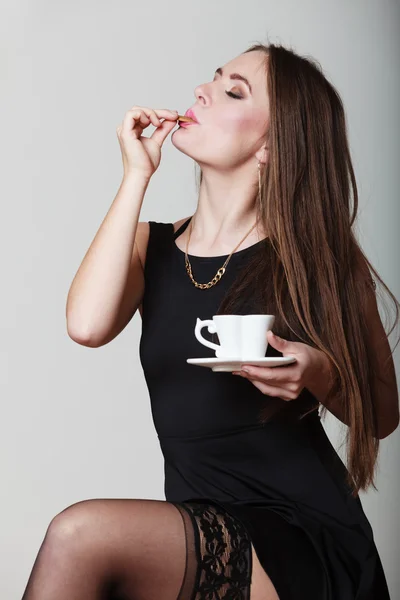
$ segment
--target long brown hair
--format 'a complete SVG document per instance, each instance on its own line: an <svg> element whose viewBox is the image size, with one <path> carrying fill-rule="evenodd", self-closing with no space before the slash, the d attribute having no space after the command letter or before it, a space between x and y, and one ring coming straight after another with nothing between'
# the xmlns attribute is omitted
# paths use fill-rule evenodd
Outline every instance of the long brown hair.
<svg viewBox="0 0 400 600"><path fill-rule="evenodd" d="M303 342L324 352L332 361L335 374L330 392L322 406L320 416L325 417L330 400L340 401L348 428L345 440L348 459L348 483L354 496L371 485L376 489L374 480L379 448L376 412L371 392L374 369L374 355L365 342L368 329L362 310L367 285L378 294L376 281L384 288L394 302L396 314L394 323L387 335L391 334L399 319L399 303L362 251L353 230L358 208L358 192L348 144L344 107L338 92L325 77L316 59L302 57L281 45L256 43L244 52L260 51L265 53L265 70L270 109L270 126L265 135L269 150L269 161L262 172L261 196L257 202L257 215L269 240L240 274L219 307L218 314L239 312L239 305L251 296L252 310L275 315L273 331L284 339ZM350 211L350 183L354 207ZM320 407L318 403L300 417Z"/></svg>

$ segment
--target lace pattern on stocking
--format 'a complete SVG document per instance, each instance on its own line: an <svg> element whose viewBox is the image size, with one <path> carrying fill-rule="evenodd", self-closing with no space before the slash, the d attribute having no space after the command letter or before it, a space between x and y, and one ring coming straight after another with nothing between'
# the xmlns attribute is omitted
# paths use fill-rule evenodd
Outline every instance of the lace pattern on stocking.
<svg viewBox="0 0 400 600"><path fill-rule="evenodd" d="M187 548L187 561L185 574L178 600L249 600L252 564L251 540L247 531L243 524L219 506L188 501L172 503L180 510L185 525Z"/></svg>

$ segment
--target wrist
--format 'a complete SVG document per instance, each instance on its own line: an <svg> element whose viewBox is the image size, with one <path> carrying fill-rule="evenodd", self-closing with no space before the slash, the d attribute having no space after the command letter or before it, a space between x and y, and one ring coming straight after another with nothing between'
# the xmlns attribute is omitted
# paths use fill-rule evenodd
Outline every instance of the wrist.
<svg viewBox="0 0 400 600"><path fill-rule="evenodd" d="M138 171L137 172L131 171L129 172L124 173L122 183L129 185L145 185L147 186L150 181L151 177L144 174Z"/></svg>

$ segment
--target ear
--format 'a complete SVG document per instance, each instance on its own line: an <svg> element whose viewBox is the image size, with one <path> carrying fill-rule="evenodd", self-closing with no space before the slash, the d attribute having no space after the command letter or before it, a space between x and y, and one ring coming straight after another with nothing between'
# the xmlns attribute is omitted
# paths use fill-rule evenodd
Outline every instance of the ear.
<svg viewBox="0 0 400 600"><path fill-rule="evenodd" d="M259 162L263 164L266 164L268 157L268 148L266 144L264 144L264 146L256 153L256 157Z"/></svg>

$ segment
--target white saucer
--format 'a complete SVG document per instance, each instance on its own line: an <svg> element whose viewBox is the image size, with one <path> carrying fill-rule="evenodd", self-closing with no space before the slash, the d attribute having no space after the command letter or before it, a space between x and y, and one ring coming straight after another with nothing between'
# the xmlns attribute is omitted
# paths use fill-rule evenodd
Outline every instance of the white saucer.
<svg viewBox="0 0 400 600"><path fill-rule="evenodd" d="M219 358L215 357L201 358L188 358L187 363L198 366L211 368L213 371L230 372L240 370L241 366L246 364L249 365L274 367L276 366L280 366L296 362L296 358L292 356L287 356L283 357L266 357L255 359L244 360L239 358Z"/></svg>

